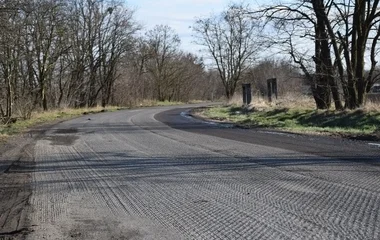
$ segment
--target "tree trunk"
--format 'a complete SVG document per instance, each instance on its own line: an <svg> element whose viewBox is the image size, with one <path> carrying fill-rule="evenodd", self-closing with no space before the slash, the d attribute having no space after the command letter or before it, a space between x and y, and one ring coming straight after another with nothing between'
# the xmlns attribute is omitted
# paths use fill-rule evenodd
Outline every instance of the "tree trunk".
<svg viewBox="0 0 380 240"><path fill-rule="evenodd" d="M48 110L47 101L46 92L46 88L45 83L41 82L41 97L43 110L46 111Z"/></svg>
<svg viewBox="0 0 380 240"><path fill-rule="evenodd" d="M12 117L13 111L13 96L12 85L10 80L8 76L7 78L7 104L6 115L8 118Z"/></svg>
<svg viewBox="0 0 380 240"><path fill-rule="evenodd" d="M326 101L331 102L331 97L326 95L330 95L331 90L336 110L342 110L343 106L340 98L338 86L336 81L334 77L334 73L333 68L329 43L328 33L326 28L325 15L325 9L323 0L317 0L313 2L313 7L316 14L317 19L316 32L316 63L317 75L319 75L320 81L322 85L325 92L320 94L324 95ZM331 103L325 106L329 108Z"/></svg>
<svg viewBox="0 0 380 240"><path fill-rule="evenodd" d="M318 109L329 109L331 106L331 101L329 84L326 72L326 67L324 63L326 56L326 49L323 48L323 40L326 40L324 34L324 25L322 20L317 19L317 24L315 27L315 58L314 56L316 79L315 96L316 104Z"/></svg>

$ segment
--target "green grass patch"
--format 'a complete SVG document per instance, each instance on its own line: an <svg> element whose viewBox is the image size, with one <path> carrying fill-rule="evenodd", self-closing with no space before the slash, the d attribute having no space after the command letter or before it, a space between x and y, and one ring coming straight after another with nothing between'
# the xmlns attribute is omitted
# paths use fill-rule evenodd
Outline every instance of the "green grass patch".
<svg viewBox="0 0 380 240"><path fill-rule="evenodd" d="M365 111L361 110L351 111L327 111L303 109L274 108L258 111L248 111L240 107L230 106L219 106L200 110L199 114L204 117L216 120L226 121L249 127L258 127L279 129L284 130L288 130L314 132L345 133L350 134L372 134L380 130L380 112L376 111Z"/></svg>

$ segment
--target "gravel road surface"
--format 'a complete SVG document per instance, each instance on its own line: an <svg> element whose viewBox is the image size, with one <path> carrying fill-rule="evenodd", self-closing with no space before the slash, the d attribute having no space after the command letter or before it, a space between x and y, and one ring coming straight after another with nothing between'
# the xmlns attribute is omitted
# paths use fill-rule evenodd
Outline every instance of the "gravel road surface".
<svg viewBox="0 0 380 240"><path fill-rule="evenodd" d="M88 115L55 125L33 143L33 166L26 164L18 173L30 174L30 186L32 193L28 200L27 229L26 239L380 239L380 148L365 142L357 142L326 137L306 136L259 130L232 129L208 124L182 116L191 107L161 107Z"/></svg>

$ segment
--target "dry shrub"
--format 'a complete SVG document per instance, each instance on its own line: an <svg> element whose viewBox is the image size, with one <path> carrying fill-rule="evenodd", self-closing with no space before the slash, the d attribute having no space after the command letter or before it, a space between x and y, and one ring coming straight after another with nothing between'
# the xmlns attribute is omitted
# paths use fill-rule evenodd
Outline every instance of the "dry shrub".
<svg viewBox="0 0 380 240"><path fill-rule="evenodd" d="M26 97L22 97L15 103L14 108L14 112L16 115L18 117L24 120L30 119L32 116L33 111L35 111L36 107L36 106L34 103L33 99Z"/></svg>
<svg viewBox="0 0 380 240"><path fill-rule="evenodd" d="M273 102L269 103L267 98L260 95L252 95L252 102L248 108L258 110L264 110L270 108L278 108L301 109L315 109L316 107L315 102L312 96L299 93L300 94L294 93L287 93L287 94L279 96L278 99L273 98ZM368 111L380 111L380 94L378 98L372 98L368 99L363 109L363 110ZM227 102L228 105L232 105L243 106L243 99L241 94L235 94L233 98Z"/></svg>
<svg viewBox="0 0 380 240"><path fill-rule="evenodd" d="M268 100L260 95L256 95L258 96L253 96L253 98L252 102L248 108L250 110L256 110L261 111L272 107L273 106L272 104L268 102Z"/></svg>
<svg viewBox="0 0 380 240"><path fill-rule="evenodd" d="M259 94L252 96L252 102L249 107L249 109L263 110L270 108L291 108L295 109L299 108L306 109L315 109L315 103L312 97L303 94L289 93L284 95L280 96L276 100L273 96L273 101L269 102L267 97L264 97ZM232 99L229 100L227 104L230 105L236 105L240 106L243 105L243 99L241 94L235 94Z"/></svg>
<svg viewBox="0 0 380 240"><path fill-rule="evenodd" d="M138 107L147 106L152 106L156 105L157 101L155 100L149 99L145 99L139 102L137 102L135 106L140 106Z"/></svg>
<svg viewBox="0 0 380 240"><path fill-rule="evenodd" d="M266 98L263 97L259 94L253 94L252 97L252 101L249 107L250 108L254 108L252 107L259 108L267 108L271 106L272 104L269 103ZM235 94L232 99L231 99L226 103L229 105L236 105L240 106L243 105L243 96L240 94Z"/></svg>
<svg viewBox="0 0 380 240"><path fill-rule="evenodd" d="M367 101L364 107L364 110L369 111L380 111L380 101L367 100Z"/></svg>
<svg viewBox="0 0 380 240"><path fill-rule="evenodd" d="M298 108L305 109L315 109L315 104L314 99L310 96L305 95L303 94L289 93L284 95L278 96L278 99L273 98L273 102L269 102L267 97L264 97L260 95L256 95L252 96L252 102L249 107L249 109L262 110L270 108L285 108L300 109ZM234 105L243 105L243 100L241 95L236 94L227 104Z"/></svg>
<svg viewBox="0 0 380 240"><path fill-rule="evenodd" d="M227 104L230 105L243 105L243 98L241 94L234 94L232 98L229 100L228 100Z"/></svg>
<svg viewBox="0 0 380 240"><path fill-rule="evenodd" d="M295 109L299 108L304 109L315 109L315 103L314 99L310 96L302 94L292 93L288 93L282 96L281 96L276 100L273 102L275 103L277 107L286 108L291 108Z"/></svg>

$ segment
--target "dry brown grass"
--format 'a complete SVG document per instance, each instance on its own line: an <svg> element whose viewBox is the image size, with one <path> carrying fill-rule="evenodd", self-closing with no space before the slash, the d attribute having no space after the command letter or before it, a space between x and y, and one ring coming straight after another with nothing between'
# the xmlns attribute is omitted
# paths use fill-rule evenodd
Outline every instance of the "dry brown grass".
<svg viewBox="0 0 380 240"><path fill-rule="evenodd" d="M238 94L236 94L229 100L228 100L227 104L230 105L242 105L243 103L242 95Z"/></svg>
<svg viewBox="0 0 380 240"><path fill-rule="evenodd" d="M1 133L0 134L0 143L1 143L5 141L6 141L6 140L8 137L9 136Z"/></svg>
<svg viewBox="0 0 380 240"><path fill-rule="evenodd" d="M248 108L251 109L253 108L258 109L266 109L271 107L272 106L266 99L261 96L254 95L253 97L252 95L252 102ZM242 95L238 94L235 94L232 99L230 99L227 103L227 105L231 105L242 106L243 104L243 99Z"/></svg>
<svg viewBox="0 0 380 240"><path fill-rule="evenodd" d="M366 104L364 108L365 111L380 111L380 101L376 101L368 100L366 103Z"/></svg>
<svg viewBox="0 0 380 240"><path fill-rule="evenodd" d="M284 108L297 109L314 109L316 108L314 100L312 96L308 96L301 94L292 93L288 93L288 94L282 96L278 96L280 97L272 103L274 103L276 107Z"/></svg>
<svg viewBox="0 0 380 240"><path fill-rule="evenodd" d="M301 109L316 109L315 101L312 96L303 95L303 94L292 93L288 93L288 94L280 96L276 99L275 99L270 103L266 97L260 96L253 96L253 100L248 109L265 110L276 108ZM376 99L372 98L368 99L366 105L361 109L365 111L378 112L380 111L380 98ZM233 95L235 96L226 104L229 105L242 106L243 102L242 95L238 94ZM331 110L334 110L334 104L332 104Z"/></svg>
<svg viewBox="0 0 380 240"><path fill-rule="evenodd" d="M205 108L200 114L205 118L234 123L248 128L255 127L272 128L305 133L331 134L335 136L348 136L357 139L380 139L379 131L380 121L380 110L373 111L378 106L377 104L367 105L367 109L372 111L365 111L363 109L342 111L326 110L316 110L313 100L307 97L295 96L280 97L281 101L270 104L261 99L256 99L252 105L253 110L249 111L241 105L223 106L218 106L211 108Z"/></svg>
<svg viewBox="0 0 380 240"><path fill-rule="evenodd" d="M278 99L274 99L270 103L267 98L262 96L258 95L253 96L253 100L249 107L250 109L254 108L258 110L262 110L274 108L282 108L311 109L315 109L315 104L313 99L311 96L307 96L300 94L296 94L292 93L287 95L279 96ZM242 95L236 94L229 102L228 100L228 105L235 105L239 106L243 105Z"/></svg>

